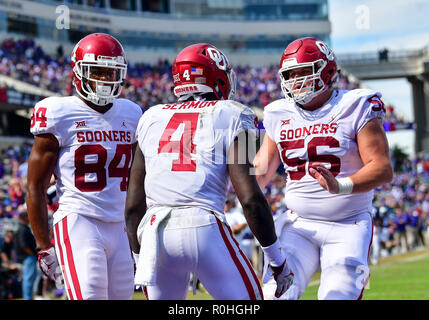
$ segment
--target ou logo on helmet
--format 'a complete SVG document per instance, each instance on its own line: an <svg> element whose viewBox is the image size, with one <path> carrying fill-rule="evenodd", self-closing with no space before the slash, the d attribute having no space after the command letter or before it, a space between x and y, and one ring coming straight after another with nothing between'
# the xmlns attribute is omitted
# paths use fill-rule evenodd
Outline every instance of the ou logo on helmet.
<svg viewBox="0 0 429 320"><path fill-rule="evenodd" d="M335 59L335 56L333 52L328 45L321 41L317 41L316 44L322 53L324 53L327 58L327 59L331 61Z"/></svg>
<svg viewBox="0 0 429 320"><path fill-rule="evenodd" d="M207 51L208 54L213 61L215 61L216 64L219 69L226 71L228 63L226 58L221 52L214 48L208 48Z"/></svg>

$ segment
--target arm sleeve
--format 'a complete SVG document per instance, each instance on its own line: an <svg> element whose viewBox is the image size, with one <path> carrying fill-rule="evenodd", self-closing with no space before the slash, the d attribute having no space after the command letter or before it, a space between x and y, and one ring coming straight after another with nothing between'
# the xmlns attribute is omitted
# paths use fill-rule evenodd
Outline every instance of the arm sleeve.
<svg viewBox="0 0 429 320"><path fill-rule="evenodd" d="M264 117L263 124L265 129L265 133L268 134L269 138L273 141L276 141L274 140L273 129L273 122L272 115L268 112L265 109L264 112Z"/></svg>
<svg viewBox="0 0 429 320"><path fill-rule="evenodd" d="M149 112L147 111L143 113L143 114L140 118L137 126L135 135L136 141L137 141L142 152L144 151L143 144L144 143L142 143L145 137L147 131L147 127L146 123L148 122L149 116Z"/></svg>
<svg viewBox="0 0 429 320"><path fill-rule="evenodd" d="M55 99L47 98L37 103L33 109L33 112L31 118L30 132L34 135L44 134L48 133L52 134L56 137L58 141L60 146L62 146L62 142L61 136L58 129L58 124L60 121L59 115L55 115L56 106L55 105Z"/></svg>
<svg viewBox="0 0 429 320"><path fill-rule="evenodd" d="M256 115L250 108L246 107L240 114L234 127L231 138L230 142L232 143L239 134L244 131L250 132L254 133L259 138L258 119Z"/></svg>
<svg viewBox="0 0 429 320"><path fill-rule="evenodd" d="M133 119L141 119L141 118L143 114L142 108L138 105L134 103L132 103L133 107L135 110L135 118ZM138 130L138 126L140 122L138 122L136 130L132 135L132 139L131 143L133 144L138 140L137 135Z"/></svg>
<svg viewBox="0 0 429 320"><path fill-rule="evenodd" d="M386 112L384 103L381 99L381 93L377 92L377 93L369 97L363 97L361 102L359 105L359 113L357 117L357 120L355 128L357 133L371 120L375 118L379 118L383 121L385 116L385 112Z"/></svg>

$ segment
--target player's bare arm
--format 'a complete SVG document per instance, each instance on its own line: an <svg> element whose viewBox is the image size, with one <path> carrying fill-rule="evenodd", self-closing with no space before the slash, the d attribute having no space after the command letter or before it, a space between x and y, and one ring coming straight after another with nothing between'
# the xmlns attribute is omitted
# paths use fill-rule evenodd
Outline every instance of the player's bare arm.
<svg viewBox="0 0 429 320"><path fill-rule="evenodd" d="M51 134L41 134L34 137L34 142L28 163L28 174L27 178L28 188L28 192L26 201L29 219L36 241L37 248L43 249L51 247L49 236L48 216L46 196L46 191L51 179L57 161L59 148L57 139Z"/></svg>
<svg viewBox="0 0 429 320"><path fill-rule="evenodd" d="M248 158L247 145L238 141L247 141L248 132L242 132L246 135L246 139L236 139L231 147L228 155L229 159L228 169L231 181L243 209L244 214L251 230L262 246L266 247L272 244L276 241L273 219L267 202L259 186L255 176L250 174L252 164ZM238 159L246 159L246 163L239 163ZM247 156L238 156L240 155L246 155Z"/></svg>
<svg viewBox="0 0 429 320"><path fill-rule="evenodd" d="M271 181L277 169L281 163L281 160L279 154L278 149L274 141L265 133L263 143L255 157L253 164L255 169L256 179L261 190L264 190L265 186Z"/></svg>
<svg viewBox="0 0 429 320"><path fill-rule="evenodd" d="M129 177L125 210L125 219L128 237L133 253L140 253L140 245L137 238L137 228L146 211L146 196L144 188L144 182L146 173L144 157L139 146L137 145L134 155Z"/></svg>
<svg viewBox="0 0 429 320"><path fill-rule="evenodd" d="M293 281L294 275L288 264L279 244L275 231L273 219L267 202L259 186L255 176L250 174L252 166L247 148L249 143L238 143L244 141L249 141L249 132L242 132L241 134L246 136L246 139L236 139L230 149L228 155L228 169L232 185L242 206L245 217L252 232L261 245L269 261L270 267L273 272L273 275L277 283L277 288L275 294L276 297L280 297L291 285ZM246 159L245 163L240 163L237 159Z"/></svg>
<svg viewBox="0 0 429 320"><path fill-rule="evenodd" d="M353 183L352 188L352 193L362 193L367 192L379 186L392 181L393 175L393 170L389 154L388 141L380 120L378 119L371 119L360 131L357 136L357 142L360 155L364 165L361 169L349 177ZM332 193L339 193L339 187L338 180L334 177L330 171L322 166L316 164L309 169L311 174L317 179L321 186Z"/></svg>

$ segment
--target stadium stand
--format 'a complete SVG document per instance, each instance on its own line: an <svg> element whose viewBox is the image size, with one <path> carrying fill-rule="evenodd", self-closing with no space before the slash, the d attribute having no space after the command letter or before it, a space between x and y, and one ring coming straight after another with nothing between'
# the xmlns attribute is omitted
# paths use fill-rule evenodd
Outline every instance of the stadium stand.
<svg viewBox="0 0 429 320"><path fill-rule="evenodd" d="M1 42L0 49L0 74L32 85L44 90L45 95L61 94L70 96L73 92L71 81L71 66L70 57L64 55L59 49L56 56L49 55L31 39L27 38L18 39L8 38ZM143 109L161 103L173 102L175 98L172 91L171 76L171 64L165 60L159 60L155 66L143 63L129 63L128 78L123 93L124 97L138 103ZM283 96L278 83L277 66L273 66L256 68L248 66L238 66L234 68L238 79L238 91L235 99L244 104L256 108L262 108L270 102ZM413 129L413 124L395 113L393 105L388 105L387 110L385 128L387 132L397 129ZM362 86L357 79L349 75L344 70L338 82L338 89L350 89ZM7 102L7 93L0 95L0 101Z"/></svg>

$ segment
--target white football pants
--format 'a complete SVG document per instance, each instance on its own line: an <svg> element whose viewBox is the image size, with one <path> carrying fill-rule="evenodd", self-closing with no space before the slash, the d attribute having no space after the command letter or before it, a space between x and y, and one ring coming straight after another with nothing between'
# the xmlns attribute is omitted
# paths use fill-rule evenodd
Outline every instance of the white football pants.
<svg viewBox="0 0 429 320"><path fill-rule="evenodd" d="M146 287L148 300L181 300L186 299L190 278L190 273L193 272L214 299L233 300L257 300L262 299L262 290L253 268L235 240L229 227L223 223L211 212L200 208L187 208L185 209L173 209L167 223L162 223L159 228L158 262L156 285ZM144 243L142 243L142 252L145 252Z"/></svg>
<svg viewBox="0 0 429 320"><path fill-rule="evenodd" d="M372 240L372 217L367 211L352 218L334 222L306 219L300 217L290 224L286 218L284 224L276 222L276 232L286 253L288 265L295 274L294 282L287 292L280 297L281 300L295 300L301 297L308 285L313 274L320 268L321 272L320 284L318 292L318 300L348 300L361 299L365 287L369 278L368 256ZM274 294L276 287L275 281L268 271L266 264L264 270L263 290L265 299L275 299Z"/></svg>
<svg viewBox="0 0 429 320"><path fill-rule="evenodd" d="M134 289L133 281L134 275L134 265L126 232L124 222L109 223L77 214L69 214L54 225L55 245L57 255L64 279L67 295L70 300L107 300L122 300L131 299Z"/></svg>

